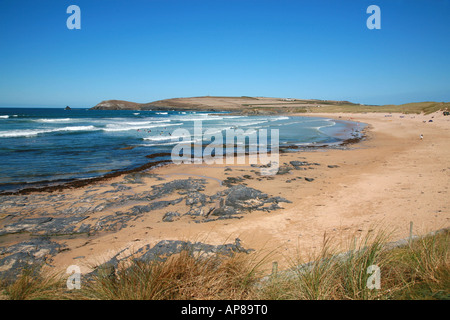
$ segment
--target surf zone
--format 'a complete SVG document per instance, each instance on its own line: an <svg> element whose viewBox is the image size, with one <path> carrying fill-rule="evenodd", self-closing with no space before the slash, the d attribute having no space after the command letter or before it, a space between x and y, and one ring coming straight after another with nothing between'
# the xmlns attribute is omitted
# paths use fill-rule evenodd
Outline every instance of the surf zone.
<svg viewBox="0 0 450 320"><path fill-rule="evenodd" d="M172 162L176 164L200 164L204 163L209 164L257 164L258 162L264 165L260 170L262 175L272 175L278 173L279 161L279 129L271 129L269 138L267 129L249 129L245 131L234 127L225 129L220 129L210 128L203 132L201 121L195 121L192 135L187 128L179 128L173 131L171 140L179 142L172 148L171 157ZM205 141L210 143L203 147Z"/></svg>

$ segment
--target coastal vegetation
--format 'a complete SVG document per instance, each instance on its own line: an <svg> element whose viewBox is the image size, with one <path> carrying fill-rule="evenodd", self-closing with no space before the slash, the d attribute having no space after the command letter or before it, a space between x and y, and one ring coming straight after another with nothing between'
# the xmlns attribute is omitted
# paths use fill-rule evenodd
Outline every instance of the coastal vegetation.
<svg viewBox="0 0 450 320"><path fill-rule="evenodd" d="M248 109L244 109L244 113L257 114L282 113L391 113L414 114L420 114L422 113L427 115L442 110L450 110L450 102L424 102L410 103L398 105L382 105L378 106L372 105L367 105L344 103L329 103L325 102L320 102L315 105L307 105L303 106L299 105L292 105L292 106L284 104L279 106L269 105L259 105L255 106L247 105Z"/></svg>
<svg viewBox="0 0 450 320"><path fill-rule="evenodd" d="M304 262L292 257L290 268L278 271L274 268L268 276L267 267L271 262L271 254L263 255L256 253L238 253L231 255L193 253L188 249L167 258L144 262L137 260L130 260L116 269L100 268L88 278L83 280L81 290L68 290L66 286L67 275L63 275L46 272L39 272L34 268L24 269L21 275L14 281L2 280L0 288L0 299L72 299L81 300L90 299L113 300L117 299L136 300L142 299L161 300L173 299L182 300L227 299L244 300L248 299L271 300L307 300L311 299L340 300L408 300L415 299L446 300L450 299L450 281L449 230L445 229L425 236L412 238L392 244L388 242L388 234L381 232L376 234L368 233L358 241L351 240L345 253L339 253L330 238L325 236L320 250ZM377 289L368 286L371 275L368 271L370 266L376 266L380 271L380 285Z"/></svg>

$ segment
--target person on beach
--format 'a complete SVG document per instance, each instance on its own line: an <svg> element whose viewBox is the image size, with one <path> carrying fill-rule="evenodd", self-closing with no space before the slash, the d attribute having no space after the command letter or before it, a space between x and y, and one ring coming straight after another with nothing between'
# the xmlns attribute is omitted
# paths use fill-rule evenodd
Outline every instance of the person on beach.
<svg viewBox="0 0 450 320"><path fill-rule="evenodd" d="M420 134L420 140L423 140L423 134Z"/></svg>

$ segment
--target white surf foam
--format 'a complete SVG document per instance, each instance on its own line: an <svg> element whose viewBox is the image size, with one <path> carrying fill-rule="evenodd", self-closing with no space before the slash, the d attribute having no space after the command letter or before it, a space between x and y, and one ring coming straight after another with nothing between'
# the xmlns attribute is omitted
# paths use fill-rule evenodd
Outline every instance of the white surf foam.
<svg viewBox="0 0 450 320"><path fill-rule="evenodd" d="M150 125L162 123L167 123L172 121L170 120L152 120L148 121L132 121L122 122L112 123L112 125L122 125L124 124L132 126L141 125Z"/></svg>
<svg viewBox="0 0 450 320"><path fill-rule="evenodd" d="M162 141L166 140L177 139L182 138L187 136L182 135L178 135L174 136L175 135L170 135L168 136L156 136L144 137L143 140L156 141Z"/></svg>
<svg viewBox="0 0 450 320"><path fill-rule="evenodd" d="M264 120L262 121L254 121L248 122L238 123L235 125L239 128L240 127L250 126L253 126L265 123L269 122L267 121L269 120Z"/></svg>
<svg viewBox="0 0 450 320"><path fill-rule="evenodd" d="M65 122L69 122L73 120L74 119L68 118L61 118L49 119L43 118L45 119L37 119L33 121L40 122L48 123Z"/></svg>
<svg viewBox="0 0 450 320"><path fill-rule="evenodd" d="M285 116L282 116L275 118L269 120L272 121L287 120L291 118Z"/></svg>
<svg viewBox="0 0 450 320"><path fill-rule="evenodd" d="M106 127L101 129L107 132L112 132L127 131L132 130L149 129L166 127L173 126L179 126L184 124L182 123L177 123L173 124L167 123L163 123L159 124L145 124L133 125L113 124L108 124Z"/></svg>
<svg viewBox="0 0 450 320"><path fill-rule="evenodd" d="M61 132L68 131L66 132L83 131L91 131L100 130L100 129L93 126L75 126L71 127L67 127L51 129L30 129L20 130L4 131L0 131L0 138L21 137L28 137L35 136L41 134L51 133L56 132Z"/></svg>
<svg viewBox="0 0 450 320"><path fill-rule="evenodd" d="M186 121L215 121L222 120L225 118L224 117L206 114L198 114L192 115L196 112L191 113L193 114L182 115L171 117L172 119Z"/></svg>

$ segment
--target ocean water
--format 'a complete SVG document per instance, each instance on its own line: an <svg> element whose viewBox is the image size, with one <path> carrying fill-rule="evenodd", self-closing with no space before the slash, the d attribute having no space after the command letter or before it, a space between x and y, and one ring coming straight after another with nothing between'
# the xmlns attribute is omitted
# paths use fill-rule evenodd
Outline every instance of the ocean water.
<svg viewBox="0 0 450 320"><path fill-rule="evenodd" d="M133 169L152 161L156 161L169 158L163 155L150 159L145 156L170 153L172 149L180 140L173 133L180 128L187 129L192 135L192 141L199 143L199 138L194 135L193 123L201 121L203 131L210 130L225 134L226 130L241 129L248 132L260 129L268 129L270 138L270 129L279 129L279 139L280 147L338 144L356 134L360 128L350 122L307 117L269 116L244 116L230 115L224 112L211 113L188 111L149 111L73 109L69 110L50 108L0 108L0 192L15 190L26 187L101 176L111 172ZM202 140L205 146L212 141Z"/></svg>

